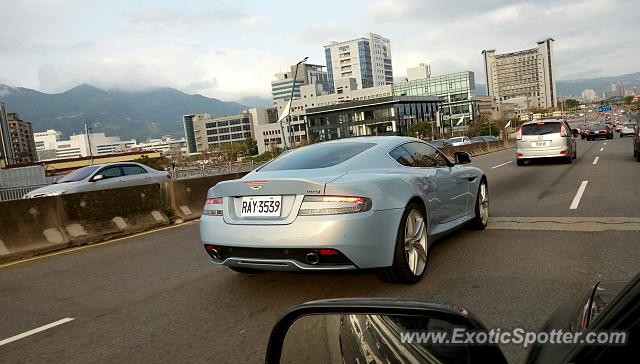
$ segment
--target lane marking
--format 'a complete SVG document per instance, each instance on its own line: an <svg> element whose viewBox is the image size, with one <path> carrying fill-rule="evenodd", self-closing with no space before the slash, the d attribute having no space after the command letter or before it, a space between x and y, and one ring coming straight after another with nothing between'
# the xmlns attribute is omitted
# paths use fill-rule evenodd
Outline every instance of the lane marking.
<svg viewBox="0 0 640 364"><path fill-rule="evenodd" d="M604 142L603 146L604 144L606 147L607 143L608 142Z"/></svg>
<svg viewBox="0 0 640 364"><path fill-rule="evenodd" d="M487 229L500 230L528 230L551 231L599 232L602 231L640 231L640 217L490 217Z"/></svg>
<svg viewBox="0 0 640 364"><path fill-rule="evenodd" d="M595 157L595 158L592 164L595 165L597 164L599 160L599 156Z"/></svg>
<svg viewBox="0 0 640 364"><path fill-rule="evenodd" d="M574 210L578 208L580 201L588 183L588 181L582 181L582 182L570 206L570 209Z"/></svg>
<svg viewBox="0 0 640 364"><path fill-rule="evenodd" d="M600 152L604 151L604 148L602 148L601 147Z"/></svg>
<svg viewBox="0 0 640 364"><path fill-rule="evenodd" d="M32 335L49 329L66 323L74 320L76 318L65 318L54 322L25 332L11 337L0 341L0 346L2 346L10 343L24 338Z"/></svg>
<svg viewBox="0 0 640 364"><path fill-rule="evenodd" d="M62 250L44 254L8 263L0 264L0 269L9 267L15 265L26 263L32 261L54 256L64 254L70 253L86 249L98 247L104 245L113 243L137 237L162 231L187 226L200 221L197 219L177 225L173 225L138 233L131 235L102 242L68 249L62 249Z"/></svg>
<svg viewBox="0 0 640 364"><path fill-rule="evenodd" d="M491 167L491 169L495 169L508 164L513 163L513 161L508 161L510 162L507 162Z"/></svg>

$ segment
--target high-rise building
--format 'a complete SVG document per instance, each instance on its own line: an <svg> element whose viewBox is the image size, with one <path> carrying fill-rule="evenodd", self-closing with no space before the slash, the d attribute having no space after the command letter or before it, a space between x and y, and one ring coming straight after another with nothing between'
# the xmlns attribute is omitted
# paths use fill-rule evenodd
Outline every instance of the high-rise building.
<svg viewBox="0 0 640 364"><path fill-rule="evenodd" d="M368 38L359 38L351 40L339 42L332 42L328 45L324 46L327 66L329 88L331 92L335 92L335 80L342 78L355 78L359 89L393 84L393 73L390 40L374 33L370 33Z"/></svg>
<svg viewBox="0 0 640 364"><path fill-rule="evenodd" d="M7 165L11 165L15 163L15 158L13 152L13 148L11 136L11 131L10 131L6 112L4 103L0 102L0 168L6 167Z"/></svg>
<svg viewBox="0 0 640 364"><path fill-rule="evenodd" d="M300 86L311 84L318 84L322 85L322 90L328 92L329 88L328 75L324 68L326 66L302 63L297 66L299 67L296 74L296 65L291 66L291 70L287 72L278 73L275 75L277 79L271 83L273 103L276 104L278 100L284 100L286 101L290 99L294 75L296 78L295 87L293 95L294 99L300 97Z"/></svg>
<svg viewBox="0 0 640 364"><path fill-rule="evenodd" d="M582 91L581 96L584 101L591 101L596 100L597 96L597 94L595 90L591 89L586 89Z"/></svg>
<svg viewBox="0 0 640 364"><path fill-rule="evenodd" d="M246 139L253 137L254 109L249 109L238 114L216 117L206 113L184 115L183 120L187 150L188 153L194 153L218 149L235 142L241 142ZM257 110L264 110L261 107Z"/></svg>
<svg viewBox="0 0 640 364"><path fill-rule="evenodd" d="M37 159L32 125L31 123L20 119L18 113L7 113L7 119L11 135L12 146L15 159L15 163L32 163L38 160Z"/></svg>
<svg viewBox="0 0 640 364"><path fill-rule="evenodd" d="M548 38L538 42L536 48L504 54L496 54L496 50L486 50L482 51L484 62L488 95L494 98L498 104L514 98L525 98L528 108L551 108L557 106L557 98L554 63L554 39Z"/></svg>

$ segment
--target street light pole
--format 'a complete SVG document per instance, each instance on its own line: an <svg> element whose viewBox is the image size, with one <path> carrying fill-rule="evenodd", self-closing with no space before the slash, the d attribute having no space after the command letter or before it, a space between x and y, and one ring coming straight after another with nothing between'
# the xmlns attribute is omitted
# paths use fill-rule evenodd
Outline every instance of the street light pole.
<svg viewBox="0 0 640 364"><path fill-rule="evenodd" d="M297 63L295 67L294 76L291 91L290 97L291 107L289 111L288 120L288 125L287 134L289 141L290 148L293 149L293 144L292 125L292 117L291 113L293 108L293 100L295 87L297 79L297 74L300 63L301 64L307 61L308 57L305 57ZM284 133L283 136L284 138Z"/></svg>

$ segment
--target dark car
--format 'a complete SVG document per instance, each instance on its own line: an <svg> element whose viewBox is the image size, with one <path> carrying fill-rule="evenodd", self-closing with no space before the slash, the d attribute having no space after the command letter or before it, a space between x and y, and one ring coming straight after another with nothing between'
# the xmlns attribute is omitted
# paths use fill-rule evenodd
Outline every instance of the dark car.
<svg viewBox="0 0 640 364"><path fill-rule="evenodd" d="M610 126L601 124L597 125L593 125L588 131L585 136L588 141L602 138L609 139L613 139L613 132Z"/></svg>
<svg viewBox="0 0 640 364"><path fill-rule="evenodd" d="M579 131L581 138L581 139L585 139L590 130L594 127L592 126L586 126L582 128Z"/></svg>
<svg viewBox="0 0 640 364"><path fill-rule="evenodd" d="M634 157L636 157L636 161L640 163L640 124L636 124L635 128L633 144L634 146Z"/></svg>
<svg viewBox="0 0 640 364"><path fill-rule="evenodd" d="M330 362L353 363L363 362L414 363L507 363L498 341L486 341L496 328L490 330L464 307L422 301L382 298L334 299L310 302L294 307L284 314L273 328L267 349L265 363L316 362ZM540 339L530 341L526 363L609 363L628 362L640 356L640 273L629 282L614 281L600 282L576 296L574 300L560 307L540 329L526 332ZM477 341L453 341L457 332L473 333ZM510 337L515 339L516 328ZM511 344L523 343L512 340ZM444 339L436 342L438 336Z"/></svg>
<svg viewBox="0 0 640 364"><path fill-rule="evenodd" d="M439 149L443 149L441 148L452 146L452 144L447 141L449 140L441 139L436 139L438 140L433 140L428 143Z"/></svg>

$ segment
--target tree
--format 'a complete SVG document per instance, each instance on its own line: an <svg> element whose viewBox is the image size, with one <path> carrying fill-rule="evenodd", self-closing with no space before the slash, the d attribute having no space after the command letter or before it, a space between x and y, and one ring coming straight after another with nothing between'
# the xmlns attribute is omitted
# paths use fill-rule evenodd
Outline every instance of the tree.
<svg viewBox="0 0 640 364"><path fill-rule="evenodd" d="M569 110L573 110L577 108L580 104L580 102L574 99L566 99L564 102L567 109Z"/></svg>
<svg viewBox="0 0 640 364"><path fill-rule="evenodd" d="M239 154L244 151L244 143L240 142L241 143L233 143L225 144L221 149L222 155L225 162L233 162L237 161Z"/></svg>
<svg viewBox="0 0 640 364"><path fill-rule="evenodd" d="M141 164L157 170L163 170L163 166L161 162L161 161L156 158L150 158L146 155L142 155L141 157L133 161L140 164Z"/></svg>
<svg viewBox="0 0 640 364"><path fill-rule="evenodd" d="M242 142L244 148L245 154L249 156L258 154L258 149L257 142L255 139L251 138L247 138Z"/></svg>
<svg viewBox="0 0 640 364"><path fill-rule="evenodd" d="M484 111L480 113L477 120L478 125L479 124L486 124L491 122L492 121L491 112Z"/></svg>
<svg viewBox="0 0 640 364"><path fill-rule="evenodd" d="M409 135L415 137L420 137L425 138L429 136L430 137L431 136L432 124L431 122L423 121L419 122L417 122L413 124L409 127Z"/></svg>
<svg viewBox="0 0 640 364"><path fill-rule="evenodd" d="M488 135L499 136L500 134L500 130L499 126L495 123L491 122L486 124L480 125L478 129L477 130L478 135Z"/></svg>

